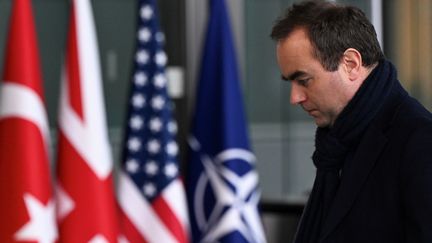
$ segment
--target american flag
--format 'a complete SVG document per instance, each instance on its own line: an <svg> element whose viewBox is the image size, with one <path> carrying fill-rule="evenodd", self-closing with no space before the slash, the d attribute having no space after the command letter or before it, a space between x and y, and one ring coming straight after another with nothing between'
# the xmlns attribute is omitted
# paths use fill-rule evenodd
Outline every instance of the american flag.
<svg viewBox="0 0 432 243"><path fill-rule="evenodd" d="M129 242L188 242L187 230L188 226L187 208L183 184L179 178L179 169L177 159L179 149L175 139L177 125L172 115L173 106L167 94L167 78L165 74L165 69L167 62L167 56L163 49L164 41L164 34L160 31L155 0L139 0L139 7L137 35L137 44L135 56L135 66L132 80L122 162L123 162L119 183L119 200L123 213L123 225L124 235Z"/></svg>

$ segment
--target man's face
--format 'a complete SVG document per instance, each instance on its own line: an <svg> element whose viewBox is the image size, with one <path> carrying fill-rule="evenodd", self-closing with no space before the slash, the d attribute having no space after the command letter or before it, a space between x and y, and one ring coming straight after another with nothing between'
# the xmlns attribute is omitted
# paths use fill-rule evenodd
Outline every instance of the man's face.
<svg viewBox="0 0 432 243"><path fill-rule="evenodd" d="M332 72L326 71L319 61L313 55L313 49L305 31L302 29L296 29L287 38L278 42L277 47L277 58L283 79L289 80L291 84L290 102L295 105L299 104L309 115L313 117L318 127L327 127L333 125L337 117L352 97L347 93L349 82L342 73L343 69L340 64L338 70Z"/></svg>

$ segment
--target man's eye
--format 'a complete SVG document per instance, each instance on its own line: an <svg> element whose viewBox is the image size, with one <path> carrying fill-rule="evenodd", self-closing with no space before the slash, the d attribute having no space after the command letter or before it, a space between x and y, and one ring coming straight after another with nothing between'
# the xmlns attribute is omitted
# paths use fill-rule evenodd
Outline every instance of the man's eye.
<svg viewBox="0 0 432 243"><path fill-rule="evenodd" d="M297 80L300 85L305 86L309 83L310 79L311 78L307 78L305 79L301 79Z"/></svg>

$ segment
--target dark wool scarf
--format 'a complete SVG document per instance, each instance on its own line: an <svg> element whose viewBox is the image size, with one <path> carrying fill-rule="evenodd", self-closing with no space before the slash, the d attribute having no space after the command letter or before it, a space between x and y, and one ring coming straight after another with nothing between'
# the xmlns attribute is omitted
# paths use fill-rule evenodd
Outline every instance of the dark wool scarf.
<svg viewBox="0 0 432 243"><path fill-rule="evenodd" d="M386 98L389 94L396 80L396 71L392 64L386 60L382 60L363 83L357 92L338 117L332 128L318 128L316 132L315 143L316 148L312 158L317 170L314 185L306 207L303 213L296 235L295 243L318 243L322 232L322 227L332 203L339 185L341 170L349 154L357 147L363 134L370 123L377 113Z"/></svg>

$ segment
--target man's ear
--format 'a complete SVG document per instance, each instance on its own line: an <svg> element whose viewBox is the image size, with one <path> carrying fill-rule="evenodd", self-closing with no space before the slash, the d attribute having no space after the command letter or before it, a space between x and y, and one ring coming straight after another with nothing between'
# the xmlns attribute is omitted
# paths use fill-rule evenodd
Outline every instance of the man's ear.
<svg viewBox="0 0 432 243"><path fill-rule="evenodd" d="M342 61L341 63L344 68L345 71L348 78L352 81L357 80L361 75L362 62L362 58L360 52L353 48L348 48L344 53L342 57Z"/></svg>

